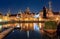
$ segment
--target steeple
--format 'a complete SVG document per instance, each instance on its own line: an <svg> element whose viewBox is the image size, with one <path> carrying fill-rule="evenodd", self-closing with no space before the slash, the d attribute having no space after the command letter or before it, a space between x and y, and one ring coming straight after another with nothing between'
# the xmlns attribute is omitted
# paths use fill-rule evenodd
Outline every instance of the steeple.
<svg viewBox="0 0 60 39"><path fill-rule="evenodd" d="M21 9L18 11L17 18L22 17L22 13L23 13Z"/></svg>
<svg viewBox="0 0 60 39"><path fill-rule="evenodd" d="M10 9L9 9L7 13L7 17L8 16L11 14Z"/></svg>
<svg viewBox="0 0 60 39"><path fill-rule="evenodd" d="M49 11L52 11L52 4L50 0L49 3Z"/></svg>
<svg viewBox="0 0 60 39"><path fill-rule="evenodd" d="M27 7L25 12L28 13L30 13L30 11L29 7Z"/></svg>
<svg viewBox="0 0 60 39"><path fill-rule="evenodd" d="M19 14L23 13L22 12L20 8L20 11L17 13Z"/></svg>
<svg viewBox="0 0 60 39"><path fill-rule="evenodd" d="M53 16L52 8L51 1L49 1L49 8L47 16L50 18L54 17Z"/></svg>

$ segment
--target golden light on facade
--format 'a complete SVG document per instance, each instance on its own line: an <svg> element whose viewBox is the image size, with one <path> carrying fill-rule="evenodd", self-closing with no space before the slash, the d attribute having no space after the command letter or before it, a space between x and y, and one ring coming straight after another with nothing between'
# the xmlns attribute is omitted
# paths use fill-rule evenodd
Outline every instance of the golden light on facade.
<svg viewBox="0 0 60 39"><path fill-rule="evenodd" d="M35 19L31 17L30 16L29 21L33 21Z"/></svg>
<svg viewBox="0 0 60 39"><path fill-rule="evenodd" d="M27 27L25 28L28 29L28 23L24 23L26 24L23 26Z"/></svg>
<svg viewBox="0 0 60 39"><path fill-rule="evenodd" d="M41 28L41 23L39 23L39 28ZM39 20L40 21L43 19L40 17Z"/></svg>
<svg viewBox="0 0 60 39"><path fill-rule="evenodd" d="M26 28L27 30L28 28L28 23L23 23L22 26L23 24ZM28 21L28 18L24 18L23 22L24 21Z"/></svg>
<svg viewBox="0 0 60 39"><path fill-rule="evenodd" d="M17 21L46 21L48 19L44 20L43 15L43 11L41 11L41 13L40 11L38 15L30 13L25 12L27 13L22 12L24 13L21 12L20 15L15 16L17 15L15 15L10 17L9 15L10 11L7 15L8 16L0 16L3 17L3 21L14 21L12 20ZM22 28L28 28L26 29L30 28L28 29L33 29L34 25L34 23L19 23L19 24L21 27ZM47 10L47 14L46 14L49 19L53 19L51 20L55 19L53 20L58 21L59 19L58 15L57 17L52 13L54 12L48 11L48 8ZM13 26L13 27L17 25L18 23L14 23L16 24L7 24L7 26ZM38 23L40 29L41 28L45 25L42 23ZM1 22L1 18L0 20ZM29 11L28 10L28 12L29 12ZM59 16L60 16L60 15L59 14ZM49 18L49 17L50 17L51 18ZM42 27L42 25L43 25L43 26Z"/></svg>
<svg viewBox="0 0 60 39"><path fill-rule="evenodd" d="M60 19L57 17L56 20L57 21Z"/></svg>
<svg viewBox="0 0 60 39"><path fill-rule="evenodd" d="M29 23L29 26L32 27L33 25L33 23Z"/></svg>
<svg viewBox="0 0 60 39"><path fill-rule="evenodd" d="M24 23L20 23L21 29L23 25L23 24ZM23 21L23 18L19 18L20 21Z"/></svg>
<svg viewBox="0 0 60 39"><path fill-rule="evenodd" d="M38 21L37 18L32 19L35 21Z"/></svg>
<svg viewBox="0 0 60 39"><path fill-rule="evenodd" d="M23 19L26 21L28 21L28 18Z"/></svg>
<svg viewBox="0 0 60 39"><path fill-rule="evenodd" d="M3 20L6 21L8 21L8 17L7 16L3 16Z"/></svg>

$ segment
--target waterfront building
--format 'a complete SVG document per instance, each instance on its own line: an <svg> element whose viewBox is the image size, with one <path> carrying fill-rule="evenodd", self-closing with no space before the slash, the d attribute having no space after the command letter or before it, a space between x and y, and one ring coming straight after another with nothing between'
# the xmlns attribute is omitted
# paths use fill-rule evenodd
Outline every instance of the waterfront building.
<svg viewBox="0 0 60 39"><path fill-rule="evenodd" d="M16 14L11 14L10 9L6 15L4 15L0 14L0 16L1 20L6 21L59 21L60 19L60 12L54 12L52 9L52 4L50 0L49 3L49 8L45 7L42 9L44 10L42 10L38 13L39 17L36 18L33 16L38 15L30 11L29 7L28 6L24 12L21 11L21 10ZM27 30L31 30L29 29L33 30L34 24L35 23L21 23L19 24L22 28L23 29L27 28L25 29ZM39 28L44 27L44 23L38 23ZM11 24L6 26L13 26L11 25L16 26L17 24L17 23L15 24Z"/></svg>

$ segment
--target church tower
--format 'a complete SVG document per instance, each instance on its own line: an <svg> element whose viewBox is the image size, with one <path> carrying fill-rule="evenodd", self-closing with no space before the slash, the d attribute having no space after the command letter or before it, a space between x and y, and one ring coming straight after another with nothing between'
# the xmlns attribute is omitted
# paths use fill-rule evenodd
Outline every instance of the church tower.
<svg viewBox="0 0 60 39"><path fill-rule="evenodd" d="M30 10L28 6L25 11L25 13L29 14L30 12Z"/></svg>
<svg viewBox="0 0 60 39"><path fill-rule="evenodd" d="M46 7L44 5L43 10L43 18L46 18Z"/></svg>
<svg viewBox="0 0 60 39"><path fill-rule="evenodd" d="M22 17L22 13L21 8L17 15L18 16L19 14L19 17Z"/></svg>
<svg viewBox="0 0 60 39"><path fill-rule="evenodd" d="M52 4L50 0L49 3L49 11L52 11L52 5L50 4Z"/></svg>
<svg viewBox="0 0 60 39"><path fill-rule="evenodd" d="M21 10L17 13L20 14L22 13Z"/></svg>
<svg viewBox="0 0 60 39"><path fill-rule="evenodd" d="M8 16L11 14L10 9L9 9L7 13L7 17Z"/></svg>
<svg viewBox="0 0 60 39"><path fill-rule="evenodd" d="M52 7L52 3L53 2L49 1L49 6L48 15L47 13L48 18L54 17L53 16Z"/></svg>

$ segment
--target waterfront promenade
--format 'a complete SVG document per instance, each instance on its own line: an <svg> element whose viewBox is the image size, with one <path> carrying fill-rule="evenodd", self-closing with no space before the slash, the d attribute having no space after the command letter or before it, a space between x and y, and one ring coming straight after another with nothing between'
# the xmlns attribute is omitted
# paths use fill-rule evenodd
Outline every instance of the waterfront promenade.
<svg viewBox="0 0 60 39"><path fill-rule="evenodd" d="M6 35L10 34L8 33L11 32L13 29L14 28L10 28L0 33L0 39L3 39Z"/></svg>

